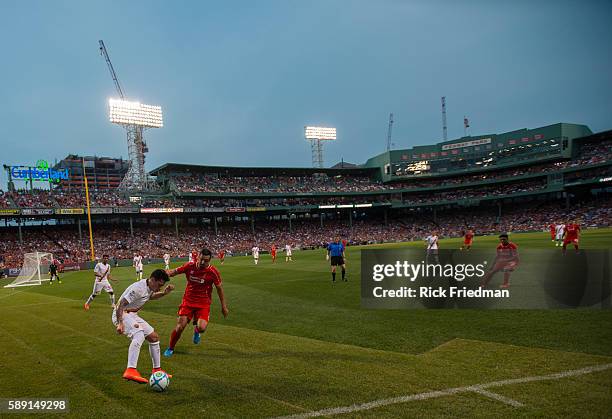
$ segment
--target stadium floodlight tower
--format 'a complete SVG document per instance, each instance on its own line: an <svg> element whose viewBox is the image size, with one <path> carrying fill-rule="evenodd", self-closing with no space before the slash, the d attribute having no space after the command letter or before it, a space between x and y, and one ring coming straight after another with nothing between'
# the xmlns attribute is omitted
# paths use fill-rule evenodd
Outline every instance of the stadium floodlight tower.
<svg viewBox="0 0 612 419"><path fill-rule="evenodd" d="M313 167L318 168L323 168L324 161L323 156L323 145L322 141L329 140L336 140L336 128L312 126L305 126L305 139L311 141L312 163Z"/></svg>
<svg viewBox="0 0 612 419"><path fill-rule="evenodd" d="M103 41L99 41L101 54L105 59L120 99L109 99L109 118L110 122L124 127L127 131L128 153L128 170L120 184L119 189L127 191L143 191L154 189L154 185L145 171L145 154L149 151L143 135L146 129L163 127L162 111L160 106L145 105L138 102L127 100L118 79Z"/></svg>
<svg viewBox="0 0 612 419"><path fill-rule="evenodd" d="M129 163L127 172L119 187L121 190L147 190L151 186L145 168L145 155L148 150L143 134L144 130L151 128L159 128L163 127L162 111L160 106L154 106L142 104L138 102L132 102L120 99L109 99L109 121L122 126L127 130L128 152Z"/></svg>

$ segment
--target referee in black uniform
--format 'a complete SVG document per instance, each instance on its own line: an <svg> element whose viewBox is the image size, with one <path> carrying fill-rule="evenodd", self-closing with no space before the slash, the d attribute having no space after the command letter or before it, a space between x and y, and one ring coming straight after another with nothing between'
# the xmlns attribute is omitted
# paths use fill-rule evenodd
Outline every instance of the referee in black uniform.
<svg viewBox="0 0 612 419"><path fill-rule="evenodd" d="M335 283L336 275L336 270L337 266L342 266L342 281L347 281L346 276L345 264L344 257L344 246L341 242L339 237L336 237L334 242L330 243L327 248L328 256L331 260L332 283Z"/></svg>

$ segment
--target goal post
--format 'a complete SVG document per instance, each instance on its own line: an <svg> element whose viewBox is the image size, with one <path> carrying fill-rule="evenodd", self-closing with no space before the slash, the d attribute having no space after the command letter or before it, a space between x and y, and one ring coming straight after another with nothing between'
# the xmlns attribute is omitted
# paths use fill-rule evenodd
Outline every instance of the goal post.
<svg viewBox="0 0 612 419"><path fill-rule="evenodd" d="M42 281L49 281L48 268L54 259L52 253L42 252L34 252L30 253L25 253L22 267L16 279L11 283L5 286L4 288L13 288L15 287L41 285Z"/></svg>

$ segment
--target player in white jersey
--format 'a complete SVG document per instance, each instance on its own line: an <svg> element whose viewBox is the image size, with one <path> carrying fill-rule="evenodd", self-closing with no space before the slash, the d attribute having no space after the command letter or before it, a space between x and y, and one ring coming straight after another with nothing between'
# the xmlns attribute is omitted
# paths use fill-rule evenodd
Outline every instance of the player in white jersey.
<svg viewBox="0 0 612 419"><path fill-rule="evenodd" d="M259 252L260 250L258 246L254 246L252 249L252 253L254 260L255 265L257 265L259 260Z"/></svg>
<svg viewBox="0 0 612 419"><path fill-rule="evenodd" d="M286 258L286 262L288 261L292 261L292 249L290 244L286 244L285 246Z"/></svg>
<svg viewBox="0 0 612 419"><path fill-rule="evenodd" d="M103 290L109 294L112 306L115 307L115 301L113 288L108 281L113 279L110 274L111 268L108 262L108 256L104 254L102 260L96 264L94 271L95 279L92 293L87 300L84 306L85 310L89 310L90 305L95 297Z"/></svg>
<svg viewBox="0 0 612 419"><path fill-rule="evenodd" d="M557 223L555 226L555 235L556 245L557 247L562 245L563 241L563 237L565 232L565 224Z"/></svg>
<svg viewBox="0 0 612 419"><path fill-rule="evenodd" d="M428 263L430 258L433 259L434 263L439 263L438 254L438 239L437 232L433 231L430 235L425 238L426 246L427 246L426 263Z"/></svg>
<svg viewBox="0 0 612 419"><path fill-rule="evenodd" d="M171 268L169 266L170 262L170 255L167 253L166 252L163 256L163 258L165 265L165 269L167 270Z"/></svg>
<svg viewBox="0 0 612 419"><path fill-rule="evenodd" d="M124 379L146 384L149 380L141 376L137 368L138 359L141 347L145 339L147 340L152 361L152 374L161 370L160 361L161 363L159 336L149 324L137 314L147 301L160 298L171 292L174 288L174 284L169 284L161 291L162 286L170 280L165 270L155 269L149 278L138 281L130 285L123 293L119 299L119 303L112 315L112 321L118 333L123 334L131 340L128 353L127 367L123 375Z"/></svg>
<svg viewBox="0 0 612 419"><path fill-rule="evenodd" d="M136 281L141 280L142 280L143 270L143 257L137 253L135 253L133 260L133 267L135 268L136 274Z"/></svg>

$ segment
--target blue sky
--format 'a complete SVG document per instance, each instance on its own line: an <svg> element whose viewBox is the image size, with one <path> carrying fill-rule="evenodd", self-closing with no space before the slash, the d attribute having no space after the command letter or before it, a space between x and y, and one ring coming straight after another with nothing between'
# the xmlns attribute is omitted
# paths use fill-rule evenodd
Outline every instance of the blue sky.
<svg viewBox="0 0 612 419"><path fill-rule="evenodd" d="M612 129L612 2L564 1L316 1L56 1L0 0L0 36L2 48L0 111L2 164L28 164L40 159L58 160L70 153L119 157L128 155L124 130L107 122L107 99L116 93L104 61L98 51L98 39L104 39L121 82L129 98L164 107L165 128L146 132L150 149L147 170L167 162L247 166L311 166L309 144L302 138L305 123L337 126L339 140L325 148L327 166L341 160L360 163L385 149L388 113L395 113L393 140L397 149L441 140L440 96L447 96L449 139L463 136L463 115L470 117L472 134L494 133L561 122L585 123L595 131ZM7 185L3 172L1 189Z"/></svg>

